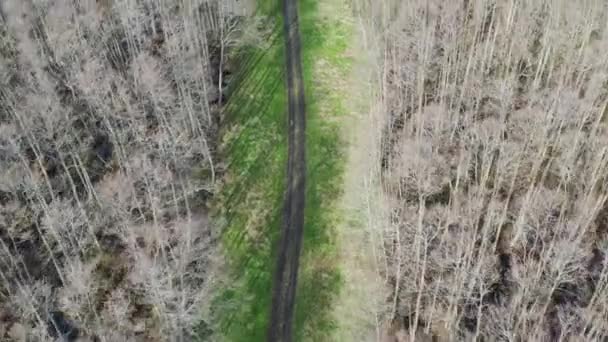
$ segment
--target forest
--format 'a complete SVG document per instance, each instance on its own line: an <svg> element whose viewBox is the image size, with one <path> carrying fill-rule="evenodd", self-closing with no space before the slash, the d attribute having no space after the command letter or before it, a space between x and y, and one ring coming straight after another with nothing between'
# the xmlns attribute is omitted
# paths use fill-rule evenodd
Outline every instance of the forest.
<svg viewBox="0 0 608 342"><path fill-rule="evenodd" d="M0 1L0 341L116 342L127 341L379 341L604 341L608 335L608 4L601 0L5 0Z"/></svg>

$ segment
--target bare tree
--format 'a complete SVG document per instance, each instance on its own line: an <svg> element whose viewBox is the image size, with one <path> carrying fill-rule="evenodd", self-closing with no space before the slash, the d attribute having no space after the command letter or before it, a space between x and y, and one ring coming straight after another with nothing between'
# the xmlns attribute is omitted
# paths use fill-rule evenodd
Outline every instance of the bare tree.
<svg viewBox="0 0 608 342"><path fill-rule="evenodd" d="M406 319L410 340L417 340L419 326L443 340L479 339L490 340L564 340L598 338L606 334L603 324L591 317L608 309L597 300L603 285L606 227L606 88L602 85L607 65L597 52L605 45L607 6L600 1L551 1L505 2L489 0L455 1L357 2L368 14L366 27L383 42L379 71L383 77L382 104L384 111L383 151L377 162L382 165L382 180L393 213L389 229L384 229L390 267L383 273L392 286L390 318Z"/></svg>
<svg viewBox="0 0 608 342"><path fill-rule="evenodd" d="M44 341L81 336L108 341L134 340L183 341L193 339L195 326L204 320L214 276L217 234L210 223L201 193L212 194L216 185L215 152L226 56L235 43L239 27L233 11L226 11L223 1L205 0L168 2L123 0L97 1L18 1L8 0L0 3L0 220L0 341L9 338L8 331L25 332L27 340ZM201 170L210 170L211 177L201 177Z"/></svg>

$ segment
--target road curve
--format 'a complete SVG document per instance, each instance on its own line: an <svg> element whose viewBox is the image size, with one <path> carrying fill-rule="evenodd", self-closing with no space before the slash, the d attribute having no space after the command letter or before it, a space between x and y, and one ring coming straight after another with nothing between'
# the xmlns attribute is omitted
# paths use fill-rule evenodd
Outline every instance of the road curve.
<svg viewBox="0 0 608 342"><path fill-rule="evenodd" d="M288 158L286 191L283 210L283 220L277 256L277 262L274 276L270 322L268 328L268 342L290 342L292 338L292 332L299 261L303 235L306 181L306 128L305 97L301 56L301 48L298 12L298 0L282 0L283 10L288 100Z"/></svg>

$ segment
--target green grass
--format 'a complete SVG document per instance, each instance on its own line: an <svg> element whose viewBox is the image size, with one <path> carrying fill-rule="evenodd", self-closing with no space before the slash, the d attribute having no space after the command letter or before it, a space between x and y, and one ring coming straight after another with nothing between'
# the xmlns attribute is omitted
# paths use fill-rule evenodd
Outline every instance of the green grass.
<svg viewBox="0 0 608 342"><path fill-rule="evenodd" d="M242 69L230 97L226 110L228 125L222 149L231 171L218 199L216 215L224 220L222 241L231 272L229 288L223 289L215 299L213 307L220 333L226 341L264 341L269 318L272 286L272 272L275 267L275 247L279 235L287 154L286 127L286 92L285 85L282 29L278 7L268 0L259 4L259 11L274 19L276 43L266 51L251 46L241 48L238 58ZM344 111L339 96L332 95L331 78L318 72L318 60L324 60L340 73L346 71L350 63L342 57L347 46L348 28L327 20L320 20L316 0L305 0L300 2L303 62L307 99L307 147L308 179L304 237L296 302L295 341L327 341L336 327L331 315L331 304L341 287L334 233L338 218L335 202L340 196L345 155L340 138L338 123L330 118L340 116ZM321 76L328 79L318 81Z"/></svg>

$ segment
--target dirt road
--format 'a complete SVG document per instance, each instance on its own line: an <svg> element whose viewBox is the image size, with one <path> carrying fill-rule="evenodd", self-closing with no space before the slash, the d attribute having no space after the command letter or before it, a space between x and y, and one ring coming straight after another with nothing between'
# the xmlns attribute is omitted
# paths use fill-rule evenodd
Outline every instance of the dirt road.
<svg viewBox="0 0 608 342"><path fill-rule="evenodd" d="M292 332L299 261L303 235L306 181L306 128L305 97L301 58L301 51L297 0L283 0L284 31L286 47L285 51L288 98L288 158L286 192L283 211L283 222L277 257L277 265L275 271L273 289L271 313L268 335L268 342L288 342L292 340Z"/></svg>

